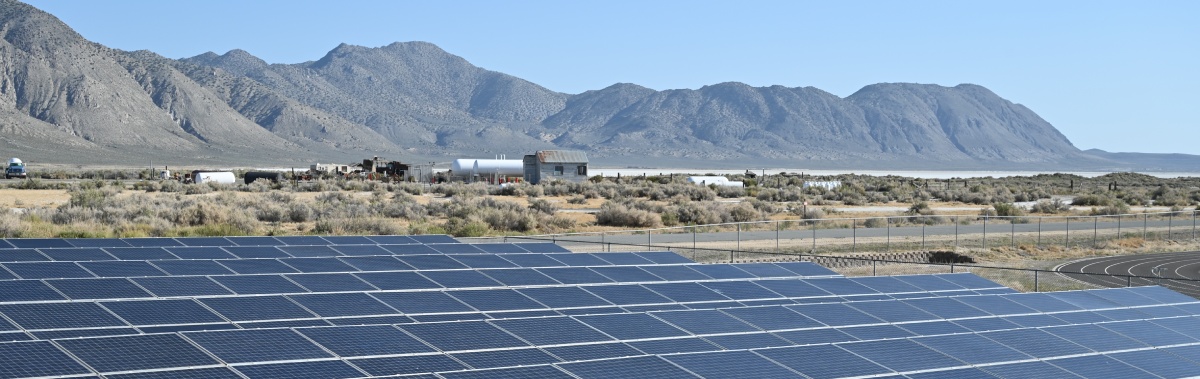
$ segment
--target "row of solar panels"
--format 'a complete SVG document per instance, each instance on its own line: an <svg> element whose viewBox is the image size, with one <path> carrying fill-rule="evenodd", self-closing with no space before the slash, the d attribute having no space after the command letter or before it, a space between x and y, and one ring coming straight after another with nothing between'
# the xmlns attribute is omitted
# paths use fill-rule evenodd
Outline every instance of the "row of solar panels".
<svg viewBox="0 0 1200 379"><path fill-rule="evenodd" d="M1158 287L1132 289L938 298L917 304L901 300L569 316L378 326L232 330L0 343L0 356L20 356L28 359L0 363L0 377L50 376L93 373L110 374L147 371L139 377L182 377L183 373L148 370L199 368L232 374L225 364L250 377L356 377L474 369L457 375L496 377L530 373L535 368L515 368L510 371L477 371L485 368L536 365L549 373L564 370L580 377L695 377L723 378L738 372L743 377L844 377L955 368L944 372L962 376L981 365L1022 364L1045 360L1149 350L1153 347L1200 345L1199 318L1192 316L1199 302ZM1164 354L1132 360L1163 371ZM1173 370L1200 368L1183 359L1168 362ZM594 360L632 356L617 364ZM725 355L705 357L698 352ZM1120 375L1145 372L1125 370ZM68 352L91 369L70 358ZM619 370L605 373L600 367Z"/></svg>
<svg viewBox="0 0 1200 379"><path fill-rule="evenodd" d="M519 312L542 315L615 313L665 309L714 308L760 304L795 304L881 299L901 299L1014 292L969 274L943 274L934 276L809 279L757 279L671 283L547 286L519 288L465 289L430 291L387 291L261 296L203 296L192 298L107 301L60 301L0 304L0 331L29 332L38 338L123 334L154 331L193 330L211 328L259 327L265 324L244 325L252 322L308 320L284 326L413 322L510 317ZM952 290L925 290L900 279L906 279L919 284L936 281L942 283L937 288L953 286ZM19 334L11 334L8 339L27 339Z"/></svg>
<svg viewBox="0 0 1200 379"><path fill-rule="evenodd" d="M367 245L279 246L241 246L225 247L205 246L183 247L147 247L0 249L0 262L89 261L199 259L278 258L294 258L362 256L454 254L458 255L477 254L569 253L570 251L558 245L547 243L511 243L477 244L447 243L448 244Z"/></svg>
<svg viewBox="0 0 1200 379"><path fill-rule="evenodd" d="M372 245L437 244L455 244L461 242L451 237L444 235L383 235L379 236L260 236L226 237L124 238L36 238L0 239L0 248L18 248L31 249L54 248L78 248L87 247L98 248L121 247L168 247L191 246L214 246L218 247L237 246L289 246Z"/></svg>

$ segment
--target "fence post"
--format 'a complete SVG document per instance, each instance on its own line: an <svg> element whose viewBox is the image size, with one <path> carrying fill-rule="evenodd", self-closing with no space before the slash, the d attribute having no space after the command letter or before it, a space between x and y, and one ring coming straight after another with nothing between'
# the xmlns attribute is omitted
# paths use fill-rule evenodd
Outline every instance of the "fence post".
<svg viewBox="0 0 1200 379"><path fill-rule="evenodd" d="M741 222L735 225L737 225L737 250L740 250L741 234Z"/></svg>
<svg viewBox="0 0 1200 379"><path fill-rule="evenodd" d="M1146 240L1148 236L1148 214L1144 213L1143 214L1143 227L1144 225L1143 232L1143 240Z"/></svg>
<svg viewBox="0 0 1200 379"><path fill-rule="evenodd" d="M1196 239L1197 221L1197 215L1200 214L1200 206L1197 206L1197 209L1193 211L1193 220L1192 239Z"/></svg>
<svg viewBox="0 0 1200 379"><path fill-rule="evenodd" d="M780 251L779 250L780 244L780 230L781 224L778 222L775 223L776 227L776 252Z"/></svg>
<svg viewBox="0 0 1200 379"><path fill-rule="evenodd" d="M815 218L811 224L812 228L812 252L816 253L817 243L816 227L818 222Z"/></svg>
<svg viewBox="0 0 1200 379"><path fill-rule="evenodd" d="M1093 244L1093 248L1097 248L1098 234L1098 220L1099 216L1095 216L1097 217L1094 217L1094 229Z"/></svg>
<svg viewBox="0 0 1200 379"><path fill-rule="evenodd" d="M856 220L852 218L851 220L850 218L852 225L852 253L856 252Z"/></svg>
<svg viewBox="0 0 1200 379"><path fill-rule="evenodd" d="M1015 223L1013 219L1011 222L1010 220L1010 247L1015 248Z"/></svg>
<svg viewBox="0 0 1200 379"><path fill-rule="evenodd" d="M926 225L923 221L922 226L922 236L921 234L922 240L921 245L921 249L924 250L926 249L926 235L925 233Z"/></svg>
<svg viewBox="0 0 1200 379"><path fill-rule="evenodd" d="M1064 247L1069 248L1069 242L1070 220L1071 216L1067 216L1066 219L1066 229L1065 236Z"/></svg>
<svg viewBox="0 0 1200 379"><path fill-rule="evenodd" d="M1172 228L1174 212L1168 212L1169 216L1168 227L1167 241L1172 239Z"/></svg>
<svg viewBox="0 0 1200 379"><path fill-rule="evenodd" d="M876 262L878 262L874 259L871 259L872 265L872 276L876 276L877 275Z"/></svg>
<svg viewBox="0 0 1200 379"><path fill-rule="evenodd" d="M1127 281L1127 287L1131 287L1131 280L1132 276L1128 275L1126 275Z"/></svg>
<svg viewBox="0 0 1200 379"><path fill-rule="evenodd" d="M647 244L647 248L648 250L651 249L652 243L652 230L648 230L647 233L648 240Z"/></svg>
<svg viewBox="0 0 1200 379"><path fill-rule="evenodd" d="M694 251L697 247L697 227L695 226L692 227L693 231L693 249Z"/></svg>
<svg viewBox="0 0 1200 379"><path fill-rule="evenodd" d="M1122 223L1123 215L1119 214L1118 215L1118 226L1116 238L1118 241L1121 237L1120 233L1121 235Z"/></svg>
<svg viewBox="0 0 1200 379"><path fill-rule="evenodd" d="M890 252L890 221L891 217L885 217L885 221L887 229L887 237L885 245L885 252L891 253Z"/></svg>
<svg viewBox="0 0 1200 379"><path fill-rule="evenodd" d="M1034 292L1040 292L1039 290L1038 275L1039 271L1035 270L1034 273Z"/></svg>
<svg viewBox="0 0 1200 379"><path fill-rule="evenodd" d="M1038 224L1037 245L1038 248L1041 248L1041 244L1042 226L1043 217L1038 216L1038 220L1039 220Z"/></svg>
<svg viewBox="0 0 1200 379"><path fill-rule="evenodd" d="M955 241L954 248L956 252L958 247L959 241L959 230L958 232L959 227L958 216L954 216L953 221L954 219L955 231Z"/></svg>
<svg viewBox="0 0 1200 379"><path fill-rule="evenodd" d="M982 239L982 249L986 250L987 248L987 229L988 221L990 217L985 215L984 218L983 228Z"/></svg>

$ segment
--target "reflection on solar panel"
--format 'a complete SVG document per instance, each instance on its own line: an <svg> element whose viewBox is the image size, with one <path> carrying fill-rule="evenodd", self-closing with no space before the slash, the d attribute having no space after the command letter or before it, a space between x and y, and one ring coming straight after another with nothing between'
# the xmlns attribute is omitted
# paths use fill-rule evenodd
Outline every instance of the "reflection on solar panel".
<svg viewBox="0 0 1200 379"><path fill-rule="evenodd" d="M1195 328L1200 302L1160 287L1021 294L969 273L847 278L809 262L698 264L671 252L572 253L555 244L463 244L449 237L361 236L329 237L287 237L25 240L0 244L26 247L0 252L0 377L234 378L351 377L421 374L420 378L655 377L833 377L856 376L929 378L1012 377L1180 377L1200 373L1200 329Z"/></svg>

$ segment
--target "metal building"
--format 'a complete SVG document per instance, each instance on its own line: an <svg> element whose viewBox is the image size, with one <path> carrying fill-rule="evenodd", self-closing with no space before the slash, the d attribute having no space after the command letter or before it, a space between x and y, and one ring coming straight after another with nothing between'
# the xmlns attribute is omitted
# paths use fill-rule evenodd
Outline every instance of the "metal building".
<svg viewBox="0 0 1200 379"><path fill-rule="evenodd" d="M561 150L541 150L532 155L525 155L523 160L524 170L524 180L532 184L537 184L544 181L560 180L574 182L582 182L588 178L588 159L585 152Z"/></svg>

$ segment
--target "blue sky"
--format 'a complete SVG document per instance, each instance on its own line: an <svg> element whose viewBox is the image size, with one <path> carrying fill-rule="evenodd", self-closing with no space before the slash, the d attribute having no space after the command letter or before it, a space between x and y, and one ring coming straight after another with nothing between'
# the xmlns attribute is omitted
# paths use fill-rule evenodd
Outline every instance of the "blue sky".
<svg viewBox="0 0 1200 379"><path fill-rule="evenodd" d="M399 41L428 41L483 68L518 76L559 92L578 93L625 81L656 89L696 88L731 80L759 86L816 87L844 97L867 85L880 82L916 82L951 86L963 83L981 84L1008 100L1026 105L1058 128L1081 149L1096 148L1112 151L1200 154L1200 117L1200 1L736 1L502 1L122 0L39 0L27 2L53 14L90 40L124 50L149 50L173 59L240 48L271 63L295 63L318 59L340 43L376 47Z"/></svg>

